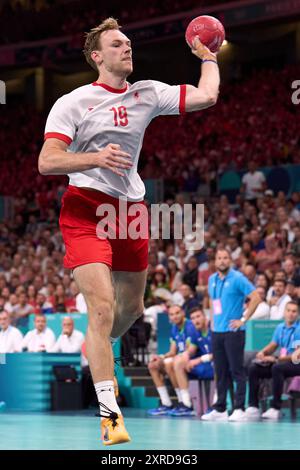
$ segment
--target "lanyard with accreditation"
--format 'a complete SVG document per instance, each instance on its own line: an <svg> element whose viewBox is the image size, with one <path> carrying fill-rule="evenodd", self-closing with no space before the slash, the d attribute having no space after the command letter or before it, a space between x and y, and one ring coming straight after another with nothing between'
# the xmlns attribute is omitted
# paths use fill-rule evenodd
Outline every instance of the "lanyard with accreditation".
<svg viewBox="0 0 300 470"><path fill-rule="evenodd" d="M213 311L215 315L219 315L222 314L222 306L221 302L222 294L226 278L225 276L224 279L221 280L221 285L219 295L217 299L217 277L214 289L214 293L212 301L213 307Z"/></svg>

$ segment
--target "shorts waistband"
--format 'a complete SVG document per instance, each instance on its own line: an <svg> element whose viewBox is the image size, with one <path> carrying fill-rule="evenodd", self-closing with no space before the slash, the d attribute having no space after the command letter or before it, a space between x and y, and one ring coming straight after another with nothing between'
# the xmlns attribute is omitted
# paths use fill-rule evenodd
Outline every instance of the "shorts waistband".
<svg viewBox="0 0 300 470"><path fill-rule="evenodd" d="M116 206L120 205L119 204L119 198L117 198L103 192L96 190L91 190L71 185L68 185L67 190L67 192L85 197L94 202L105 203L110 203ZM130 201L126 201L126 204L130 206L130 205L135 204L144 204L146 203L142 200L143 201L136 201L138 202Z"/></svg>

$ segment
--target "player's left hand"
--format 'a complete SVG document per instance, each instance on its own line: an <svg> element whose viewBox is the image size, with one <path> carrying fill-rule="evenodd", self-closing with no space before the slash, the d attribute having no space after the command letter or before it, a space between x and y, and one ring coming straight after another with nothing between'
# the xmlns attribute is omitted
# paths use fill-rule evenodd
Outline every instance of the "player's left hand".
<svg viewBox="0 0 300 470"><path fill-rule="evenodd" d="M213 60L217 61L217 57L215 53L211 52L209 48L206 46L200 41L199 37L196 36L193 41L192 46L192 50L191 48L192 53L202 60L206 59L207 60Z"/></svg>
<svg viewBox="0 0 300 470"><path fill-rule="evenodd" d="M187 364L186 367L186 371L189 372L197 365L199 364L199 361L194 360L190 360Z"/></svg>
<svg viewBox="0 0 300 470"><path fill-rule="evenodd" d="M230 323L230 328L233 330L238 330L243 324L244 323L240 320L232 320Z"/></svg>

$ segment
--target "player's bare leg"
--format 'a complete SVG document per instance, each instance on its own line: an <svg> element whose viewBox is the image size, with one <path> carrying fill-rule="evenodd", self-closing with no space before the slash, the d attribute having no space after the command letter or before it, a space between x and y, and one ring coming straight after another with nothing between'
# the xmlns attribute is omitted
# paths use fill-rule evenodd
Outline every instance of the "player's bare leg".
<svg viewBox="0 0 300 470"><path fill-rule="evenodd" d="M115 271L112 273L115 290L115 302L114 311L115 309L113 327L111 333L111 338L116 338L123 335L143 313L144 309L144 303L143 301L146 284L147 270L139 272L131 272Z"/></svg>
<svg viewBox="0 0 300 470"><path fill-rule="evenodd" d="M164 364L166 372L172 384L174 389L177 390L178 388L178 384L175 373L174 368L174 359L176 358L167 358L164 360Z"/></svg>
<svg viewBox="0 0 300 470"><path fill-rule="evenodd" d="M174 370L176 377L176 381L177 381L181 396L183 404L188 408L192 407L191 399L189 391L189 387L188 376L186 370L186 368L188 361L185 355L180 355L175 358L174 363Z"/></svg>
<svg viewBox="0 0 300 470"><path fill-rule="evenodd" d="M129 441L130 439L124 425L122 414L118 406L114 392L114 364L112 348L110 342L110 337L113 323L114 313L114 293L111 276L111 272L108 266L102 263L92 263L86 265L80 266L74 269L74 277L78 286L84 297L87 305L88 313L88 324L86 340L87 355L100 407L100 413L102 417L102 432L103 444L108 445L120 443Z"/></svg>
<svg viewBox="0 0 300 470"><path fill-rule="evenodd" d="M188 389L188 379L186 369L187 360L182 356L177 356L174 361L174 372L176 376L176 380L180 389Z"/></svg>

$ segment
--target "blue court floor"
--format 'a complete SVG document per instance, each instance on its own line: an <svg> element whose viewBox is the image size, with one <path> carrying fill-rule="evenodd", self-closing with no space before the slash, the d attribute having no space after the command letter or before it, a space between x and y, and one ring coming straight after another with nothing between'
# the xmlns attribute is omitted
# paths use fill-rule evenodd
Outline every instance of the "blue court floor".
<svg viewBox="0 0 300 470"><path fill-rule="evenodd" d="M99 418L95 417L93 410L76 413L20 413L4 412L0 413L0 449L13 450L108 450L136 450L140 449L165 450L269 450L275 449L282 450L300 450L300 420L293 422L288 418L288 411L284 419L277 423L262 422L242 423L205 423L196 418L174 418L168 417L148 418L143 410L125 410L127 428L132 438L132 443L106 448L100 444Z"/></svg>

